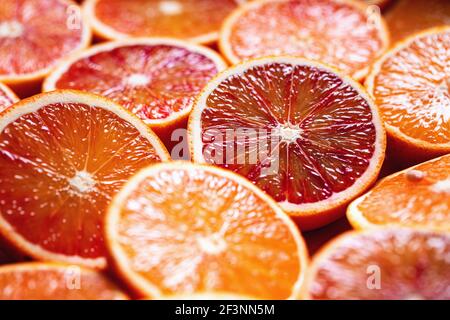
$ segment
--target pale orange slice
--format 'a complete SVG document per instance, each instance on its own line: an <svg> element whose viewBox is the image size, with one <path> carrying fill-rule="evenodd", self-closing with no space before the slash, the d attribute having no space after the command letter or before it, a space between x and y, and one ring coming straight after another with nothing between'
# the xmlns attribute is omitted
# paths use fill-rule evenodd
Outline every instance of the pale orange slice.
<svg viewBox="0 0 450 320"><path fill-rule="evenodd" d="M103 274L93 270L82 268L78 266L49 263L38 263L25 263L6 265L0 267L0 300L123 300L128 299L127 295Z"/></svg>
<svg viewBox="0 0 450 320"><path fill-rule="evenodd" d="M77 4L70 0L44 0L40 1L30 0L3 0L0 9L0 81L12 87L15 92L22 96L26 96L40 91L40 82L62 58L85 48L90 44L91 34L88 23Z"/></svg>
<svg viewBox="0 0 450 320"><path fill-rule="evenodd" d="M409 38L387 52L374 66L366 81L366 86L369 92L375 99L387 129L392 157L404 167L411 163L417 163L450 152L450 69L449 65L450 57L450 27L443 27L429 30Z"/></svg>
<svg viewBox="0 0 450 320"><path fill-rule="evenodd" d="M446 233L436 233L407 229L382 229L362 232L355 231L344 234L333 240L322 249L314 258L308 273L306 284L303 291L305 298L321 300L348 300L352 299L365 300L450 300L450 262L448 258L450 254L450 235Z"/></svg>
<svg viewBox="0 0 450 320"><path fill-rule="evenodd" d="M374 19L368 17L367 7L362 3L352 1L326 0L263 0L250 2L242 6L227 18L221 30L219 45L222 53L230 62L235 63L253 58L276 55L289 55L298 56L328 64L339 69L346 74L360 80L366 76L370 64L384 52L389 43L389 37L383 18L379 15Z"/></svg>
<svg viewBox="0 0 450 320"><path fill-rule="evenodd" d="M225 17L237 7L240 0L134 0L85 0L84 9L91 24L97 36L107 39L114 40L132 37L168 37L182 39L204 44L216 41L218 37L218 31Z"/></svg>
<svg viewBox="0 0 450 320"><path fill-rule="evenodd" d="M0 234L16 249L38 260L68 262L102 269L106 266L103 226L104 215L112 197L134 172L152 163L170 159L169 155L156 135L139 119L111 101L91 94L67 90L42 94L20 101L0 115Z"/></svg>
<svg viewBox="0 0 450 320"><path fill-rule="evenodd" d="M450 155L441 157L405 170L385 178L371 191L353 202L348 208L347 216L352 225L356 228L373 228L391 226L400 226L413 228L450 231Z"/></svg>
<svg viewBox="0 0 450 320"><path fill-rule="evenodd" d="M298 229L271 198L245 179L231 172L213 166L197 165L185 161L154 165L143 170L130 180L112 202L106 220L106 237L111 259L111 265L124 280L139 296L156 298L177 296L208 295L213 297L218 295L247 296L262 299L280 299L297 298L307 263L307 250Z"/></svg>

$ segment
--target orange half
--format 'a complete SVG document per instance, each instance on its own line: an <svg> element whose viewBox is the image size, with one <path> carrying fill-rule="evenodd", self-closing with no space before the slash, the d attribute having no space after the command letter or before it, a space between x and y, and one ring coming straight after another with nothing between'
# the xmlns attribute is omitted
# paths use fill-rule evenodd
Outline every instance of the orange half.
<svg viewBox="0 0 450 320"><path fill-rule="evenodd" d="M22 100L1 114L0 123L0 235L16 249L38 260L68 262L102 269L106 266L103 226L104 215L111 199L132 174L149 164L169 159L169 155L155 134L139 119L111 101L95 95L73 91L55 91Z"/></svg>
<svg viewBox="0 0 450 320"><path fill-rule="evenodd" d="M0 267L0 300L123 300L128 299L127 295L122 291L102 273L76 266L48 263L35 263L25 263L6 265Z"/></svg>
<svg viewBox="0 0 450 320"><path fill-rule="evenodd" d="M405 170L385 178L371 191L353 202L348 208L347 216L352 225L356 228L373 228L391 226L399 226L422 229L450 231L450 155L441 157Z"/></svg>
<svg viewBox="0 0 450 320"><path fill-rule="evenodd" d="M233 173L216 167L192 164L188 162L174 162L151 166L141 171L128 182L111 204L106 220L106 237L113 268L139 296L157 298L169 298L175 296L203 296L216 297L235 296L265 299L285 299L298 297L307 263L307 251L302 238L297 228L272 199L248 181Z"/></svg>
<svg viewBox="0 0 450 320"><path fill-rule="evenodd" d="M221 30L219 45L222 53L233 64L243 60L267 56L290 55L326 63L359 80L363 79L367 74L369 65L384 52L389 43L389 35L383 19L379 14L373 19L369 19L366 5L355 1L323 0L262 0L249 2L232 13L226 20Z"/></svg>
<svg viewBox="0 0 450 320"><path fill-rule="evenodd" d="M134 0L85 0L84 9L91 23L96 34L102 38L114 40L132 37L168 37L186 40L196 43L204 44L214 42L218 37L218 31L225 17L238 6L239 0Z"/></svg>
<svg viewBox="0 0 450 320"><path fill-rule="evenodd" d="M39 83L62 58L85 48L90 44L91 34L88 23L77 4L70 0L44 0L40 1L30 0L3 0L0 9L0 81L12 87L14 91L22 95L28 95L38 90Z"/></svg>
<svg viewBox="0 0 450 320"><path fill-rule="evenodd" d="M390 150L393 154L393 158L402 165L424 161L450 152L450 70L449 66L450 56L450 27L440 27L423 32L409 38L390 50L378 61L374 65L366 81L366 86L369 92L375 99L385 124L390 142Z"/></svg>

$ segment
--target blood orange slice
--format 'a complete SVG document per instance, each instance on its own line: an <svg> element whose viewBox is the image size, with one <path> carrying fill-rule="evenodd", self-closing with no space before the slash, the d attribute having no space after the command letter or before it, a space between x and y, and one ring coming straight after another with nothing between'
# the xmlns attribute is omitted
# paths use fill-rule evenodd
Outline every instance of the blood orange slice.
<svg viewBox="0 0 450 320"><path fill-rule="evenodd" d="M238 6L238 0L136 0L132 1L124 0L86 0L84 6L85 11L98 37L114 40L130 37L169 37L188 40L197 43L210 43L217 40L220 27L224 18Z"/></svg>
<svg viewBox="0 0 450 320"><path fill-rule="evenodd" d="M139 296L158 298L176 295L181 296L203 295L210 296L244 296L271 299L284 299L297 297L307 265L307 250L297 228L270 197L245 179L229 171L210 166L195 165L185 161L154 165L143 170L130 180L112 202L106 220L106 237L113 267Z"/></svg>
<svg viewBox="0 0 450 320"><path fill-rule="evenodd" d="M91 37L90 29L87 22L84 18L79 7L75 2L68 0L44 0L40 1L28 0L3 0L0 9L0 81L11 86L19 95L27 95L41 91L38 84L63 57L83 49L89 45Z"/></svg>
<svg viewBox="0 0 450 320"><path fill-rule="evenodd" d="M0 83L0 113L8 107L19 100L18 98L12 90L4 84Z"/></svg>
<svg viewBox="0 0 450 320"><path fill-rule="evenodd" d="M384 158L385 142L385 133L375 106L362 87L354 81L323 65L292 57L276 57L249 61L226 70L208 84L197 100L189 121L190 144L193 161L213 163L234 171L248 178L279 202L299 223L304 230L320 227L334 220L342 214L346 204L360 194L376 179Z"/></svg>
<svg viewBox="0 0 450 320"><path fill-rule="evenodd" d="M415 33L434 27L450 24L450 1L446 0L397 0L389 10L386 15L386 19L391 35L392 40L394 43L398 41L403 40L407 37Z"/></svg>
<svg viewBox="0 0 450 320"><path fill-rule="evenodd" d="M221 51L228 60L233 63L252 58L276 55L288 54L326 63L337 68L359 80L365 77L369 66L387 47L389 43L387 30L382 17L373 20L374 23L369 23L364 4L351 1L321 0L262 0L248 3L229 16L223 25L219 42Z"/></svg>
<svg viewBox="0 0 450 320"><path fill-rule="evenodd" d="M450 70L449 66L450 56L450 27L442 27L429 30L418 34L400 43L385 54L374 66L366 82L366 87L375 99L385 123L390 143L389 151L400 165L414 164L450 152Z"/></svg>
<svg viewBox="0 0 450 320"><path fill-rule="evenodd" d="M401 299L450 299L450 263L448 258L450 254L450 238L449 234L414 231L410 229L383 229L383 230L359 232L349 232L333 240L316 255L309 270L305 288L305 297L313 299L368 299L372 300Z"/></svg>
<svg viewBox="0 0 450 320"><path fill-rule="evenodd" d="M121 300L128 299L126 295L104 275L99 272L75 266L54 264L50 263L20 263L0 267L0 300Z"/></svg>
<svg viewBox="0 0 450 320"><path fill-rule="evenodd" d="M373 228L389 226L401 226L413 228L450 231L450 154L408 169L385 178L373 189L369 193L354 201L348 208L347 217L355 228Z"/></svg>
<svg viewBox="0 0 450 320"><path fill-rule="evenodd" d="M75 89L100 94L117 102L138 116L161 136L171 134L174 128L185 126L189 114L191 110L194 98L217 72L223 70L226 66L222 58L211 49L179 41L166 39L140 39L134 40L112 42L93 47L65 61L45 80L43 87L44 91L51 91L57 89Z"/></svg>
<svg viewBox="0 0 450 320"><path fill-rule="evenodd" d="M155 134L139 119L109 100L90 94L73 91L56 91L20 101L4 112L0 118L0 234L15 248L36 259L48 261L60 261L102 268L106 265L103 235L103 217L111 198L129 177L142 167L169 158L167 152Z"/></svg>

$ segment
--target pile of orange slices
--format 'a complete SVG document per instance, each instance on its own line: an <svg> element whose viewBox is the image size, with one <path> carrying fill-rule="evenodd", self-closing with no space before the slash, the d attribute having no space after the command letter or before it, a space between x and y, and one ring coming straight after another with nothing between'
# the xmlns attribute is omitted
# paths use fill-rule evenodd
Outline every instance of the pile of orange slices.
<svg viewBox="0 0 450 320"><path fill-rule="evenodd" d="M443 299L450 299L450 51L450 2L445 0L135 0L3 0L0 6L0 299Z"/></svg>

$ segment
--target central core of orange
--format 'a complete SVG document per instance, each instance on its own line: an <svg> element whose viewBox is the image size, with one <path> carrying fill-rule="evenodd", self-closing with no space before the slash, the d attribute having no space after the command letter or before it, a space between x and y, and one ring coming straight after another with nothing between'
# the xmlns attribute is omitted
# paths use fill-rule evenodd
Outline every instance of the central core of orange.
<svg viewBox="0 0 450 320"><path fill-rule="evenodd" d="M295 143L297 139L301 137L302 130L300 129L299 125L287 124L281 124L276 128L276 132L279 136L283 142L290 143Z"/></svg>
<svg viewBox="0 0 450 320"><path fill-rule="evenodd" d="M15 20L10 20L12 21L4 21L0 23L0 38L17 38L23 35L24 29L23 25L19 22Z"/></svg>
<svg viewBox="0 0 450 320"><path fill-rule="evenodd" d="M168 15L177 15L182 13L183 11L183 7L180 1L170 0L163 0L165 1L160 1L159 5L159 9L163 14Z"/></svg>
<svg viewBox="0 0 450 320"><path fill-rule="evenodd" d="M69 181L69 183L73 191L79 194L83 194L91 192L95 189L95 185L96 183L92 175L86 171L78 171Z"/></svg>

